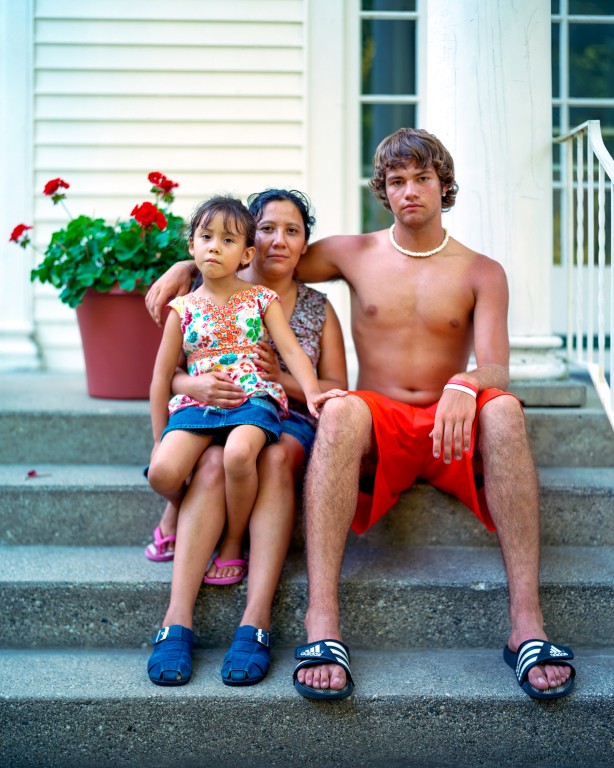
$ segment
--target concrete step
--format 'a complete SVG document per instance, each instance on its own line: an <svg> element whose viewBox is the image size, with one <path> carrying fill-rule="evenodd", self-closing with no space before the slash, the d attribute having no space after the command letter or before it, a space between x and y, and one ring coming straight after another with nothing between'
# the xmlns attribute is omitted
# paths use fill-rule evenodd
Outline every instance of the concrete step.
<svg viewBox="0 0 614 768"><path fill-rule="evenodd" d="M440 647L454 648L499 646L508 634L508 595L500 551L493 547L448 547L370 548L366 546L347 550L340 585L340 597L345 637L350 644L365 647L397 648ZM139 547L81 547L0 546L0 647L47 647L52 646L137 647L147 641L159 625L168 602L172 563L149 563ZM614 547L544 547L542 552L541 593L547 631L560 642L597 647L610 645L614 623ZM235 587L203 587L195 610L196 644L206 647L224 646L238 623L245 603L246 583ZM275 641L285 646L301 642L307 588L303 557L295 553L288 558L274 604L273 633Z"/></svg>
<svg viewBox="0 0 614 768"><path fill-rule="evenodd" d="M0 730L0 763L6 768L103 768L155 766L250 768L263 765L284 767L390 768L522 768L606 768L612 765L611 725L614 720L614 648L593 649L576 647L577 683L571 695L552 704L530 700L517 685L497 646L479 650L352 650L352 666L356 687L350 699L335 703L312 703L299 696L292 687L292 649L274 647L272 669L264 682L249 688L228 688L218 678L224 648L194 652L194 676L188 685L176 688L154 687L146 677L147 650L0 650Z"/></svg>
<svg viewBox="0 0 614 768"><path fill-rule="evenodd" d="M0 377L0 463L137 464L146 464L152 447L148 401L119 401L90 398L85 394L85 386L81 377L44 374L14 375ZM526 411L528 429L537 463L541 466L614 466L614 436L604 412L591 394L585 407L528 407ZM524 391L529 402L543 402L547 397L529 397L529 387L518 383L515 390L521 396ZM562 400L559 390L566 391L563 385L553 382L557 394L551 398L558 403ZM566 390L573 393L579 388L578 383L571 380ZM579 402L575 395L567 399L570 403Z"/></svg>
<svg viewBox="0 0 614 768"><path fill-rule="evenodd" d="M0 467L0 544L103 545L144 545L150 540L153 528L159 519L164 503L149 487L142 473L142 467L131 465L77 465L35 464L38 477L32 478L26 475L33 466L26 464L6 464ZM541 468L539 472L541 491L541 532L543 545L614 545L614 467L595 468ZM461 503L425 484L418 484L401 498L395 510L362 537L351 536L350 544L399 547L422 545L496 546L497 541ZM302 548L300 520L296 527L295 549Z"/></svg>

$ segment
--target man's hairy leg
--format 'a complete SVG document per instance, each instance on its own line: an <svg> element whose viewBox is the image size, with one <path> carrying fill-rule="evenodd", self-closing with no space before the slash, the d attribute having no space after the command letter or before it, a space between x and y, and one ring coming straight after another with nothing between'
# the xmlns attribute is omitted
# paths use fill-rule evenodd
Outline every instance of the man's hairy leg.
<svg viewBox="0 0 614 768"><path fill-rule="evenodd" d="M532 638L546 640L539 598L539 502L536 472L526 433L524 417L517 401L511 396L501 396L488 402L481 411L479 426L479 448L483 460L486 498L499 538L509 584L511 632L507 645L515 653L521 643ZM528 676L531 685L542 690L561 685L569 678L570 668L564 665L542 665L533 667Z"/></svg>
<svg viewBox="0 0 614 768"><path fill-rule="evenodd" d="M341 639L338 593L339 580L347 536L356 508L361 460L370 448L372 423L369 407L359 397L349 396L327 401L321 414L305 482L304 506L309 598L309 602L305 623L309 643L324 639ZM310 687L339 690L346 686L346 673L339 665L329 664L300 669L297 675L298 681Z"/></svg>

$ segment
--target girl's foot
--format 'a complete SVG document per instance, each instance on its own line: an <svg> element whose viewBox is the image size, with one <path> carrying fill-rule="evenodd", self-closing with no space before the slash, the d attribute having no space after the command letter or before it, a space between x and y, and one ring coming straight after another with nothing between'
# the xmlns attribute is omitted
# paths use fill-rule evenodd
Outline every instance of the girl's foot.
<svg viewBox="0 0 614 768"><path fill-rule="evenodd" d="M156 562L163 562L173 560L176 537L173 533L165 537L159 525L154 529L153 536L153 541L146 546L144 553L149 560Z"/></svg>

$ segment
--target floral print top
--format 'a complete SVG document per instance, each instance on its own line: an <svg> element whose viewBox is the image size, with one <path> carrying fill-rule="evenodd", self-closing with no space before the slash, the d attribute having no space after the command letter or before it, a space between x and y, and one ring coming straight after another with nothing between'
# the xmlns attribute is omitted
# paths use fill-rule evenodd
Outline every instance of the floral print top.
<svg viewBox="0 0 614 768"><path fill-rule="evenodd" d="M243 388L247 396L270 396L278 404L282 417L287 414L288 400L280 383L263 380L254 361L259 339L271 342L264 321L266 310L272 302L280 299L275 292L263 286L250 286L232 295L224 306L219 306L206 297L199 297L192 293L173 299L168 306L179 314L183 339L183 350L186 356L188 373L195 376L216 371L222 371L230 375L235 383ZM176 395L169 401L169 413L191 406L206 406L186 395Z"/></svg>

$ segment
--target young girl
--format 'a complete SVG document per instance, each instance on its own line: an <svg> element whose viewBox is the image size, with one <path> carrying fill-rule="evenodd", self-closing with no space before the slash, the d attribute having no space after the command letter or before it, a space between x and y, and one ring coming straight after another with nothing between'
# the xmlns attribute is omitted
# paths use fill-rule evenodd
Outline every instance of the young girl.
<svg viewBox="0 0 614 768"><path fill-rule="evenodd" d="M215 197L199 206L192 217L189 240L189 251L203 277L203 284L192 293L172 300L154 370L150 394L154 446L148 476L152 488L174 505L180 506L185 482L201 455L212 442L224 445L223 461L226 478L227 541L240 548L258 489L256 458L265 444L279 440L281 419L287 415L287 398L280 384L263 378L256 364L259 340L269 334L288 367L304 391L309 412L317 418L317 407L327 399L344 394L340 389L321 393L311 362L298 343L285 318L276 293L262 286L249 284L237 277L236 272L249 264L254 255L255 220L240 201L230 197ZM207 405L185 395L178 395L170 399L172 379L182 350L187 359L188 374L196 376L213 371L225 371L243 390L246 398L241 406L228 409Z"/></svg>

